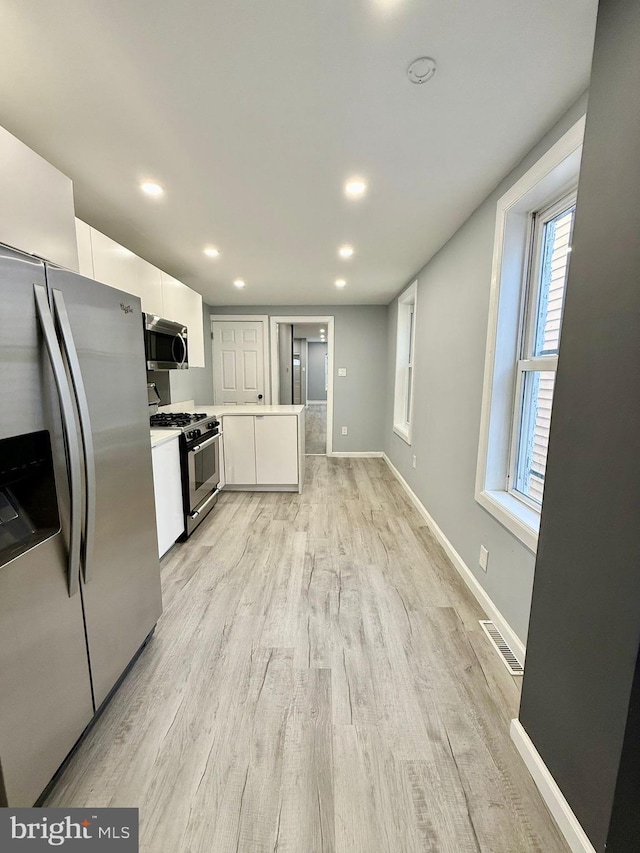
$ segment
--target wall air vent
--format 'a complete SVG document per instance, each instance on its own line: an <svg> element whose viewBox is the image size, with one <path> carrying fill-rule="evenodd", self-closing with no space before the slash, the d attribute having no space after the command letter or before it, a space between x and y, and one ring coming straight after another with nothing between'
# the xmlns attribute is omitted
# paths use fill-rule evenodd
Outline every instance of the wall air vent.
<svg viewBox="0 0 640 853"><path fill-rule="evenodd" d="M524 669L503 637L493 622L489 620L479 620L480 625L490 640L505 665L511 674L515 676L520 676L524 674Z"/></svg>

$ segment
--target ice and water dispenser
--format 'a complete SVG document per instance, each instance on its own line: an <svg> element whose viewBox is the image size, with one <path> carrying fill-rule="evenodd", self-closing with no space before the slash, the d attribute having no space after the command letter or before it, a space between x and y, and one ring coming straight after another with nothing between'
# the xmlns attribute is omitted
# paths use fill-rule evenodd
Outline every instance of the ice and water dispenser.
<svg viewBox="0 0 640 853"><path fill-rule="evenodd" d="M57 532L60 528L50 437L46 430L0 440L0 567Z"/></svg>

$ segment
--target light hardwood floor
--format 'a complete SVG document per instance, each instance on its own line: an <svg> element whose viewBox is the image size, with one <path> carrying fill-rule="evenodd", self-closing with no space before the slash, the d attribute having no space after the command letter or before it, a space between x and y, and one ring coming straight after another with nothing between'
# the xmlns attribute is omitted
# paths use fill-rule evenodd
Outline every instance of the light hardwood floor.
<svg viewBox="0 0 640 853"><path fill-rule="evenodd" d="M47 806L139 806L142 850L148 853L474 853L568 853L508 735L509 720L517 714L518 686L492 651L478 625L481 612L381 459L309 458L304 493L224 493L215 511L187 543L174 549L163 564L165 610L155 636L58 783Z"/></svg>
<svg viewBox="0 0 640 853"><path fill-rule="evenodd" d="M314 455L326 453L327 417L327 406L325 402L324 404L312 404L307 407L305 413L305 453Z"/></svg>

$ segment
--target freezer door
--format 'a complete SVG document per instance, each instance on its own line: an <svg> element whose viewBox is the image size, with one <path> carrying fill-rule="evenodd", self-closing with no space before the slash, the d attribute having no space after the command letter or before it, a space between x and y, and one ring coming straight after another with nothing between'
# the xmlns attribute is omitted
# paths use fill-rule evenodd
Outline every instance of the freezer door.
<svg viewBox="0 0 640 853"><path fill-rule="evenodd" d="M47 279L59 327L68 322L67 345L74 346L81 376L74 381L83 383L87 409L79 408L80 417L88 419L81 430L91 432L92 448L88 456L89 480L94 482L95 502L88 516L96 516L91 547L86 554L85 581L81 586L96 707L102 703L162 613L147 396L147 384L140 299L56 267L47 267Z"/></svg>
<svg viewBox="0 0 640 853"><path fill-rule="evenodd" d="M59 397L36 314L34 284L45 285L44 267L39 261L0 246L0 724L0 805L32 806L91 719L93 709L80 594L70 596L67 572L69 563L69 492L65 443L60 414Z"/></svg>

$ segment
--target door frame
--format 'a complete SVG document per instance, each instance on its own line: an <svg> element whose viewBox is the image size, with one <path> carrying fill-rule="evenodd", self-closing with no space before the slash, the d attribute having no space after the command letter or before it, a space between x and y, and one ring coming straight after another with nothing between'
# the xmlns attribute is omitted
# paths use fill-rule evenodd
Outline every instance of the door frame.
<svg viewBox="0 0 640 853"><path fill-rule="evenodd" d="M326 452L327 456L333 456L333 429L334 387L333 378L334 370L334 315L293 315L287 316L275 315L269 317L270 326L271 368L271 394L274 401L278 400L279 387L277 338L277 328L279 323L298 324L310 323L316 325L323 322L327 327L328 366Z"/></svg>
<svg viewBox="0 0 640 853"><path fill-rule="evenodd" d="M216 322L260 322L263 327L263 365L264 405L270 405L272 397L271 390L269 360L269 315L236 315L226 314L222 315L210 314L210 341L212 357L213 360L213 324ZM215 403L215 384L213 390L213 398ZM213 369L212 372L212 383L214 383L213 376Z"/></svg>

